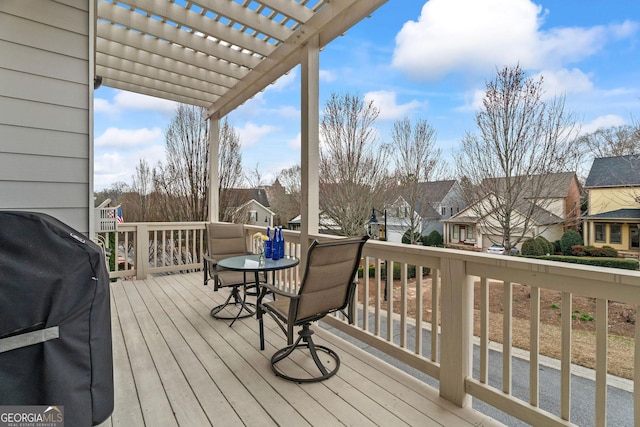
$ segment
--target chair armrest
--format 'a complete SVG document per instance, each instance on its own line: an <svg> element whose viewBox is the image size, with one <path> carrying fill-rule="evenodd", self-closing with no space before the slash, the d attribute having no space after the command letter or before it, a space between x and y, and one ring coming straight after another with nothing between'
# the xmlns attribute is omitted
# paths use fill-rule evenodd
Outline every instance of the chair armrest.
<svg viewBox="0 0 640 427"><path fill-rule="evenodd" d="M204 283L205 287L208 284L209 280L213 280L214 284L214 291L218 291L217 270L217 260L203 253L203 261Z"/></svg>
<svg viewBox="0 0 640 427"><path fill-rule="evenodd" d="M203 258L205 262L212 264L212 266L217 266L217 260L205 254L204 256L203 254Z"/></svg>
<svg viewBox="0 0 640 427"><path fill-rule="evenodd" d="M284 296L289 298L296 299L300 296L296 293L292 293L285 291L282 290L270 284L265 283L261 283L260 285L261 289L261 294L265 294L269 292L271 292L277 295Z"/></svg>
<svg viewBox="0 0 640 427"><path fill-rule="evenodd" d="M284 291L270 284L266 283L260 283L259 285L260 291L256 303L259 309L262 305L262 301L266 295L270 292L274 294L274 300L276 295L280 295L280 296L289 298L293 300L299 299L299 296L300 295Z"/></svg>

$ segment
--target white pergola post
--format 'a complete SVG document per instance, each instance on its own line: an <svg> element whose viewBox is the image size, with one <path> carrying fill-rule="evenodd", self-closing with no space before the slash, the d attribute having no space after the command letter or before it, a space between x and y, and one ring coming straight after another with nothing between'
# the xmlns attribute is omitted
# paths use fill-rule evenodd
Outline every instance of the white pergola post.
<svg viewBox="0 0 640 427"><path fill-rule="evenodd" d="M208 217L208 222L219 222L219 161L219 120L211 117L209 119L209 194Z"/></svg>
<svg viewBox="0 0 640 427"><path fill-rule="evenodd" d="M304 271L306 263L306 255L309 245L309 235L318 234L319 208L319 50L319 36L312 37L301 51L301 169L301 191L302 195L301 208L301 271Z"/></svg>

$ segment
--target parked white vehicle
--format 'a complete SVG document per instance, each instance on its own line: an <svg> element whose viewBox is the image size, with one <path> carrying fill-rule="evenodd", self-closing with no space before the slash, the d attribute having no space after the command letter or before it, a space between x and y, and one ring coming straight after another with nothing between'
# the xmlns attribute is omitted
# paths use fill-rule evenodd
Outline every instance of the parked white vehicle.
<svg viewBox="0 0 640 427"><path fill-rule="evenodd" d="M506 254L506 249L504 245L498 244L493 244L487 249L487 253L503 255ZM511 255L515 255L519 254L519 250L517 248L513 247L510 251Z"/></svg>

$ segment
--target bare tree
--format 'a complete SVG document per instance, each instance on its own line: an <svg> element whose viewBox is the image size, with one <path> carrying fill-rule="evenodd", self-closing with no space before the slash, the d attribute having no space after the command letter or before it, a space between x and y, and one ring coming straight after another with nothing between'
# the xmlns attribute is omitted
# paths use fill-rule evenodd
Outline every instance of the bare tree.
<svg viewBox="0 0 640 427"><path fill-rule="evenodd" d="M230 192L224 190L238 187L243 180L242 156L240 150L240 138L235 128L229 125L228 121L226 118L221 124L219 131L219 182L219 210L222 221L232 221L232 214L229 209L231 206Z"/></svg>
<svg viewBox="0 0 640 427"><path fill-rule="evenodd" d="M129 186L125 182L119 181L120 182L115 182L109 187L94 193L96 206L100 204L107 199L110 199L112 203L116 203L121 200L122 196L130 190Z"/></svg>
<svg viewBox="0 0 640 427"><path fill-rule="evenodd" d="M300 165L296 165L289 168L281 170L274 183L268 189L268 193L270 205L276 216L274 224L285 225L290 220L300 213L301 195L301 169Z"/></svg>
<svg viewBox="0 0 640 427"><path fill-rule="evenodd" d="M320 132L322 147L320 155L320 207L322 214L321 224L339 234L349 236L362 234L366 222L373 206L380 204L383 196L381 189L386 183L387 173L384 161L385 149L378 141L374 124L380 111L370 102L365 103L361 97L348 94L340 96L334 93L326 103L320 126Z"/></svg>
<svg viewBox="0 0 640 427"><path fill-rule="evenodd" d="M456 166L460 177L466 177L472 185L462 186L469 191L466 199L472 203L482 226L489 236L494 243L503 243L508 250L519 242L532 230L534 217L540 208L546 208L551 201L546 196L555 185L553 173L575 170L578 158L577 128L571 116L564 109L564 97L555 97L549 100L543 98L542 77L536 80L527 77L519 66L505 67L498 71L495 79L486 84L486 92L481 109L476 115L477 134L467 133L462 141L462 147L456 158Z"/></svg>
<svg viewBox="0 0 640 427"><path fill-rule="evenodd" d="M265 185L262 174L259 168L259 163L257 163L255 167L247 173L246 180L249 188L257 188L264 187Z"/></svg>
<svg viewBox="0 0 640 427"><path fill-rule="evenodd" d="M154 186L166 201L160 205L164 211L164 217L173 221L202 221L207 218L208 200L208 162L209 152L208 127L204 108L182 104L177 107L176 114L165 133L165 139L166 165L159 164L154 171Z"/></svg>
<svg viewBox="0 0 640 427"><path fill-rule="evenodd" d="M161 163L152 171L153 178L154 198L157 202L160 219L167 221L203 221L208 217L209 151L209 128L206 118L206 109L194 106L180 105L165 134L166 146L166 165ZM226 120L221 123L219 131L219 173L220 189L235 187L242 179L242 170L239 137ZM223 190L221 191L220 204L220 212L225 212L226 206Z"/></svg>
<svg viewBox="0 0 640 427"><path fill-rule="evenodd" d="M404 216L404 223L408 227L410 244L417 244L416 234L421 234L423 225L416 214L424 197L419 188L419 183L432 180L442 168L441 155L441 149L435 148L436 132L424 119L417 120L413 126L409 117L395 122L392 131L392 147L391 151L394 155L396 164L396 181L399 186L399 192L407 205L409 214Z"/></svg>
<svg viewBox="0 0 640 427"><path fill-rule="evenodd" d="M131 221L149 221L153 220L151 203L153 188L153 179L152 170L145 159L139 159L139 163L136 167L136 173L132 176L131 197L128 197L126 206L127 214ZM126 208L123 205L123 210Z"/></svg>
<svg viewBox="0 0 640 427"><path fill-rule="evenodd" d="M622 156L636 154L640 154L640 127L637 125L625 125L623 126L616 126L604 128L600 128L593 132L580 137L579 142L584 145L587 151L597 158Z"/></svg>

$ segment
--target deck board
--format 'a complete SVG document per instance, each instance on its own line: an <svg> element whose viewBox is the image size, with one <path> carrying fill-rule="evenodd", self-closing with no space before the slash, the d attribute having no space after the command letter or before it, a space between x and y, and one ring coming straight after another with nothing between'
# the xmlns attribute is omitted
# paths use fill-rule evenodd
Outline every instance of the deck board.
<svg viewBox="0 0 640 427"><path fill-rule="evenodd" d="M315 328L314 340L335 349L339 354L342 362L338 374L329 380L313 384L297 384L277 378L270 369L269 359L275 350L287 344L285 338L271 319L265 319L266 351L260 351L256 318L241 319L229 328L228 322L212 319L209 314L210 308L220 303L228 291L213 292L213 288L202 286L200 273L191 273L112 283L112 320L114 363L115 413L101 426L234 426L238 425L327 426L337 425L488 426L501 425L469 408L459 408L440 398L437 391L416 379L325 330ZM309 362L309 357L299 357L288 367L301 373Z"/></svg>

